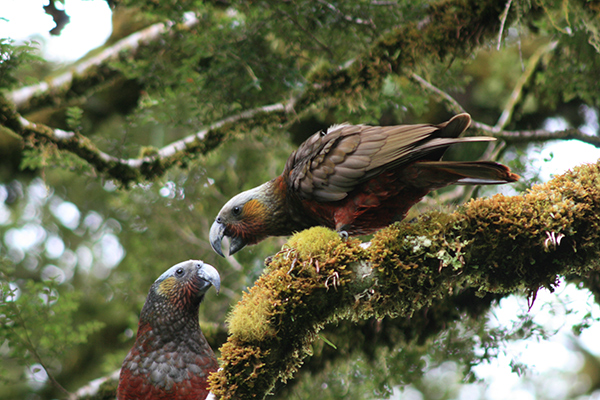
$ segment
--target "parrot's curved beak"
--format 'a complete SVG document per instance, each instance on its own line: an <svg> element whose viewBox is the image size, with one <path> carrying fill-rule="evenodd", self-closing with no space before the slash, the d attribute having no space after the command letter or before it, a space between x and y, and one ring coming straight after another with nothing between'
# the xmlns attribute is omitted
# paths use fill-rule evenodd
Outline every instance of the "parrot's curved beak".
<svg viewBox="0 0 600 400"><path fill-rule="evenodd" d="M226 228L224 224L217 219L212 225L210 230L209 237L210 242L211 246L216 253L225 258L225 256L222 250L222 240L225 235L229 238L229 256L234 254L246 246L245 240L241 237L232 237L225 234Z"/></svg>
<svg viewBox="0 0 600 400"><path fill-rule="evenodd" d="M220 276L217 270L211 265L206 263L202 263L203 265L198 269L197 273L200 278L212 284L215 288L218 294L220 290Z"/></svg>
<svg viewBox="0 0 600 400"><path fill-rule="evenodd" d="M224 235L225 230L225 226L221 223L215 220L210 229L209 238L211 246L216 253L223 257L225 257L222 251L222 239Z"/></svg>

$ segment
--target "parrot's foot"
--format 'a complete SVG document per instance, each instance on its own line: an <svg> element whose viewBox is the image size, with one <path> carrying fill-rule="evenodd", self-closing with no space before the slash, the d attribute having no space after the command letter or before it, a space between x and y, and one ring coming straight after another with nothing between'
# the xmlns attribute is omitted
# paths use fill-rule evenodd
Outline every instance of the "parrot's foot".
<svg viewBox="0 0 600 400"><path fill-rule="evenodd" d="M348 232L346 231L339 231L338 234L342 240L343 241L344 241L348 240L349 236Z"/></svg>

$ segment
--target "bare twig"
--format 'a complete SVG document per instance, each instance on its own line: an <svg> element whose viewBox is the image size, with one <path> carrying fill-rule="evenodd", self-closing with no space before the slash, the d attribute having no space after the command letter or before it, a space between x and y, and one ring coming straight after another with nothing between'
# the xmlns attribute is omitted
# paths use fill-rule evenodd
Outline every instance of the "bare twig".
<svg viewBox="0 0 600 400"><path fill-rule="evenodd" d="M367 25L375 29L375 25L371 18L367 20L360 18L347 15L342 12L334 5L324 0L318 0L318 2L331 10L342 17L346 21L358 24Z"/></svg>
<svg viewBox="0 0 600 400"><path fill-rule="evenodd" d="M600 135L591 136L576 128L569 128L564 130L554 131L548 131L543 129L533 130L507 131L501 131L493 134L496 138L505 140L508 143L541 142L553 140L577 140L594 146L600 149ZM490 130L491 133L494 130Z"/></svg>
<svg viewBox="0 0 600 400"><path fill-rule="evenodd" d="M503 117L494 127L487 124L473 120L471 126L480 131L482 135L492 136L510 143L539 142L554 140L568 140L575 139L592 145L600 148L600 131L595 135L589 135L576 128L571 128L558 131L550 131L542 129L509 131L502 128L506 123ZM410 77L424 88L436 95L441 103L444 104L449 111L457 113L466 112L462 106L450 95L422 78L414 72ZM552 42L549 46L545 48L547 51L555 48ZM510 102L506 109L514 107L515 102ZM506 112L511 114L512 110ZM496 150L489 150L493 153Z"/></svg>
<svg viewBox="0 0 600 400"><path fill-rule="evenodd" d="M498 37L497 50L500 50L503 32L504 28L508 15L512 0L508 0L505 6L505 10L503 12L501 16L501 23L499 32Z"/></svg>
<svg viewBox="0 0 600 400"><path fill-rule="evenodd" d="M20 337L13 328L8 328L14 331L13 332L27 347L35 359L41 366L46 373L51 383L61 392L66 395L68 399L74 399L75 396L63 387L56 379L45 363L42 358L38 352L36 347L32 341L29 335L29 330L26 325L26 323L19 311L17 311L16 316L19 322L23 329L25 337Z"/></svg>
<svg viewBox="0 0 600 400"><path fill-rule="evenodd" d="M293 16L286 12L281 9L278 9L277 12L281 14L291 21L295 25L314 41L321 49L328 53L328 54L333 59L333 53L331 49L327 45L322 42L308 29L303 26Z"/></svg>
<svg viewBox="0 0 600 400"><path fill-rule="evenodd" d="M536 69L543 55L554 50L559 42L557 41L553 41L544 46L540 47L530 58L528 62L525 70L517 82L512 92L502 113L495 126L496 128L503 129L509 122L512 116L512 114L516 106L522 99L522 92L524 87L529 83L530 83Z"/></svg>

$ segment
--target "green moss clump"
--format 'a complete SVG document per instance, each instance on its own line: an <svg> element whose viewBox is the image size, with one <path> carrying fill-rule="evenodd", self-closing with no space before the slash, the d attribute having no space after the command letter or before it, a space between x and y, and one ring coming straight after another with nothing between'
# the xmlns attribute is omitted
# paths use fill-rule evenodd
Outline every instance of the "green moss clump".
<svg viewBox="0 0 600 400"><path fill-rule="evenodd" d="M227 319L229 326L229 331L232 336L247 342L262 341L273 336L276 332L270 322L274 312L274 308L278 305L279 301L271 297L273 293L270 291L260 290L255 285L244 297L244 301L239 302Z"/></svg>
<svg viewBox="0 0 600 400"><path fill-rule="evenodd" d="M317 257L323 261L326 259L328 250L333 246L340 244L342 240L336 231L323 227L318 226L310 228L295 234L287 241L287 246L296 250L299 258L307 260L313 257Z"/></svg>

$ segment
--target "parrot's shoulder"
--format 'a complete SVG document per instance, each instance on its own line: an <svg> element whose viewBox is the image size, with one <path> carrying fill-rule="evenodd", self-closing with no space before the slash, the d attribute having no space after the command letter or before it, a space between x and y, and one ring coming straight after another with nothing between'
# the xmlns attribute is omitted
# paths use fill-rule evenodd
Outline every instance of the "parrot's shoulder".
<svg viewBox="0 0 600 400"><path fill-rule="evenodd" d="M284 176L288 181L288 187L303 199L312 199L320 201L335 201L343 199L356 185L364 175L370 163L369 156L383 146L384 138L378 135L378 128L365 125L353 125L342 123L318 132L310 137L289 157L284 172ZM360 150L361 142L371 142L364 149ZM380 140L380 145L375 143Z"/></svg>

